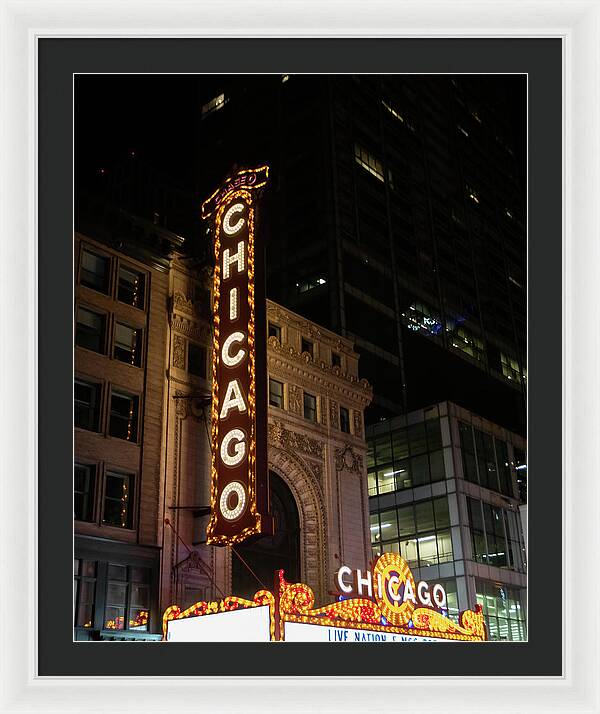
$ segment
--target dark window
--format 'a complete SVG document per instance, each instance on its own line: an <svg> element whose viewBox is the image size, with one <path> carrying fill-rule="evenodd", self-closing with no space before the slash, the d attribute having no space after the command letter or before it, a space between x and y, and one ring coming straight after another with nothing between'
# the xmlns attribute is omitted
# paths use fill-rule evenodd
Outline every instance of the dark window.
<svg viewBox="0 0 600 714"><path fill-rule="evenodd" d="M91 288L105 294L109 293L110 281L110 259L84 249L81 253L80 278L80 284Z"/></svg>
<svg viewBox="0 0 600 714"><path fill-rule="evenodd" d="M276 337L279 342L281 342L281 327L269 321L268 326L268 337Z"/></svg>
<svg viewBox="0 0 600 714"><path fill-rule="evenodd" d="M139 397L127 394L113 391L111 396L110 415L109 434L113 436L130 441L137 442L137 437L138 411Z"/></svg>
<svg viewBox="0 0 600 714"><path fill-rule="evenodd" d="M346 433L350 433L350 423L349 410L341 405L340 407L340 427L341 431Z"/></svg>
<svg viewBox="0 0 600 714"><path fill-rule="evenodd" d="M76 344L81 347L100 353L104 353L104 343L105 319L104 315L96 313L80 306L77 311L76 332Z"/></svg>
<svg viewBox="0 0 600 714"><path fill-rule="evenodd" d="M125 528L132 528L133 495L133 485L134 479L133 475L123 473L107 472L106 476L104 502L103 518L103 522L109 525Z"/></svg>
<svg viewBox="0 0 600 714"><path fill-rule="evenodd" d="M301 351L302 353L307 352L312 356L310 357L314 356L313 353L313 343L310 341L304 338L302 338L301 343Z"/></svg>
<svg viewBox="0 0 600 714"><path fill-rule="evenodd" d="M77 558L74 561L74 616L74 623L76 627L92 628L94 624L94 616L96 592L96 572L97 566L96 561L84 560Z"/></svg>
<svg viewBox="0 0 600 714"><path fill-rule="evenodd" d="M99 385L76 380L74 386L74 422L75 426L93 431L98 431L100 392L100 387Z"/></svg>
<svg viewBox="0 0 600 714"><path fill-rule="evenodd" d="M188 345L188 372L193 375L198 376L202 378L206 378L206 351L204 347L190 342Z"/></svg>
<svg viewBox="0 0 600 714"><path fill-rule="evenodd" d="M145 283L145 274L134 269L121 265L119 269L118 292L117 296L119 301L140 309L144 309Z"/></svg>
<svg viewBox="0 0 600 714"><path fill-rule="evenodd" d="M283 408L283 383L276 380L269 378L269 404L276 407Z"/></svg>
<svg viewBox="0 0 600 714"><path fill-rule="evenodd" d="M149 593L150 573L149 569L138 567L130 567L114 564L109 564L106 597L106 607L104 619L104 629L117 630L128 630L147 631L150 613L149 608L150 591Z"/></svg>
<svg viewBox="0 0 600 714"><path fill-rule="evenodd" d="M333 367L341 367L341 358L340 354L337 353L332 351L331 356L331 362Z"/></svg>
<svg viewBox="0 0 600 714"><path fill-rule="evenodd" d="M316 422L317 418L316 411L316 397L312 395L305 392L303 396L303 408L304 418L305 418L311 421Z"/></svg>
<svg viewBox="0 0 600 714"><path fill-rule="evenodd" d="M95 467L90 465L75 464L74 471L74 519L82 521L92 521L94 516Z"/></svg>
<svg viewBox="0 0 600 714"><path fill-rule="evenodd" d="M141 362L142 330L125 325L117 322L115 326L114 353L114 358L131 365L136 366L140 366Z"/></svg>

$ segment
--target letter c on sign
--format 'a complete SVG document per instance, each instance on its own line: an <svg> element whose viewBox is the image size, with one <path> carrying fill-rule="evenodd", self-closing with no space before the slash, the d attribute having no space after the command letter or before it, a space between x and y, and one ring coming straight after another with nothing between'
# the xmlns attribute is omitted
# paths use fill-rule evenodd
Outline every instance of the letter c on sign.
<svg viewBox="0 0 600 714"><path fill-rule="evenodd" d="M246 354L245 350L240 348L235 355L230 355L230 348L235 343L242 343L245 339L245 335L241 332L234 332L226 338L223 344L222 351L222 360L226 367L235 367L243 360Z"/></svg>
<svg viewBox="0 0 600 714"><path fill-rule="evenodd" d="M343 582L343 575L351 575L352 573L351 569L347 566L341 566L337 574L337 582L340 590L347 593L351 592L353 588L351 584L349 585Z"/></svg>
<svg viewBox="0 0 600 714"><path fill-rule="evenodd" d="M235 214L242 213L244 209L244 203L234 203L226 212L223 221L223 229L226 235L231 236L236 234L241 230L245 223L245 219L240 217L235 223L231 224L231 219Z"/></svg>

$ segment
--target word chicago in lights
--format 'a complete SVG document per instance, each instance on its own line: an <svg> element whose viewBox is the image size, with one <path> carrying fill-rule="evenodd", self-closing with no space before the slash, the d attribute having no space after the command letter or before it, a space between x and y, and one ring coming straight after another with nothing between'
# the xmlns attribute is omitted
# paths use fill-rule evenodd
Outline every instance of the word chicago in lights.
<svg viewBox="0 0 600 714"><path fill-rule="evenodd" d="M231 545L256 535L272 533L272 519L269 514L268 475L266 456L266 349L265 322L264 267L263 249L257 242L257 202L268 177L268 166L244 170L229 178L202 206L202 218L211 218L215 260L214 279L214 336L213 340L211 516L207 530L207 543L215 545Z"/></svg>
<svg viewBox="0 0 600 714"><path fill-rule="evenodd" d="M337 601L315 608L314 593L308 585L301 583L287 583L283 571L279 571L275 593L261 589L251 601L231 596L220 601L196 603L183 612L178 605L170 606L163 615L163 634L166 640L210 641L265 641L270 640L347 642L486 641L487 635L481 606L461 612L457 622L445 616L446 594L441 584L431 585L424 581L416 583L408 565L398 553L383 553L368 574L342 566L334 576L341 593ZM220 620L215 616L229 613Z"/></svg>

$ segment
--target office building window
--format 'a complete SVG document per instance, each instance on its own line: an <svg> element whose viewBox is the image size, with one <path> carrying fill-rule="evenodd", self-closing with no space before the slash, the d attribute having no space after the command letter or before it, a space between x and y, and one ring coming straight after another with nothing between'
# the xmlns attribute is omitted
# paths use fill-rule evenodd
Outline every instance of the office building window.
<svg viewBox="0 0 600 714"><path fill-rule="evenodd" d="M141 362L142 330L134 328L118 322L115 322L114 358L131 365L136 366L140 366Z"/></svg>
<svg viewBox="0 0 600 714"><path fill-rule="evenodd" d="M439 419L429 419L378 437L368 444L373 447L372 460L367 462L369 491L370 496L401 490L445 479L445 465L442 446L440 423Z"/></svg>
<svg viewBox="0 0 600 714"><path fill-rule="evenodd" d="M512 479L506 443L463 422L459 422L459 428L464 478L472 482L477 483L484 487L504 494L513 497Z"/></svg>
<svg viewBox="0 0 600 714"><path fill-rule="evenodd" d="M341 431L346 433L350 433L350 421L349 410L341 405L340 407L340 427Z"/></svg>
<svg viewBox="0 0 600 714"><path fill-rule="evenodd" d="M150 617L150 570L145 568L108 563L106 599L106 607L104 615L104 629L113 630L125 630L147 631Z"/></svg>
<svg viewBox="0 0 600 714"><path fill-rule="evenodd" d="M117 391L113 391L111 395L109 431L110 435L122 439L134 442L137 442L138 424L138 417L139 397Z"/></svg>
<svg viewBox="0 0 600 714"><path fill-rule="evenodd" d="M373 553L377 556L384 552L399 552L411 567L426 567L452 561L453 553L450 529L450 521L447 498L443 497L410 504L371 515L371 538Z"/></svg>
<svg viewBox="0 0 600 714"><path fill-rule="evenodd" d="M80 380L75 380L74 389L74 423L76 427L87 429L93 431L98 431L99 423L100 399L100 387L98 384L90 383Z"/></svg>
<svg viewBox="0 0 600 714"><path fill-rule="evenodd" d="M515 447L514 450L515 468L517 476L517 485L519 492L519 498L523 503L527 503L527 469L526 452Z"/></svg>
<svg viewBox="0 0 600 714"><path fill-rule="evenodd" d="M281 344L281 327L278 325L269 321L268 326L268 337L275 337Z"/></svg>
<svg viewBox="0 0 600 714"><path fill-rule="evenodd" d="M283 383L276 380L269 378L269 404L276 407L283 408Z"/></svg>
<svg viewBox="0 0 600 714"><path fill-rule="evenodd" d="M105 316L92 311L86 308L79 307L77 311L75 342L79 346L100 353L104 353L105 347Z"/></svg>
<svg viewBox="0 0 600 714"><path fill-rule="evenodd" d="M523 641L527 639L526 622L524 600L522 590L504 585L506 584L475 579L477 603L481 605L488 630L488 638L493 641Z"/></svg>
<svg viewBox="0 0 600 714"><path fill-rule="evenodd" d="M95 473L95 466L79 464L76 463L74 469L74 516L75 520L84 521L94 521L94 516Z"/></svg>
<svg viewBox="0 0 600 714"><path fill-rule="evenodd" d="M491 505L469 497L467 501L472 541L473 560L483 564L525 572L525 567L523 556L523 543L518 518L515 512L497 507Z"/></svg>
<svg viewBox="0 0 600 714"><path fill-rule="evenodd" d="M304 392L303 399L303 410L304 418L313 422L317 422L316 397L308 393Z"/></svg>
<svg viewBox="0 0 600 714"><path fill-rule="evenodd" d="M313 348L313 343L309 340L302 338L301 341L301 351L302 353L306 352L310 354L311 357L314 357Z"/></svg>
<svg viewBox="0 0 600 714"><path fill-rule="evenodd" d="M340 367L341 369L341 357L339 353L332 351L331 356L331 361L332 367Z"/></svg>
<svg viewBox="0 0 600 714"><path fill-rule="evenodd" d="M205 118L214 112L224 107L228 100L223 93L222 93L212 99L201 107L201 119Z"/></svg>
<svg viewBox="0 0 600 714"><path fill-rule="evenodd" d="M80 284L105 294L109 293L110 285L110 258L94 253L84 248L81 253L80 276Z"/></svg>
<svg viewBox="0 0 600 714"><path fill-rule="evenodd" d="M122 528L132 528L133 501L133 492L134 476L131 474L108 471L106 474L103 515L103 521L105 524Z"/></svg>
<svg viewBox="0 0 600 714"><path fill-rule="evenodd" d="M304 279L296 283L296 286L299 293L307 292L322 285L326 284L327 281L325 277L321 275Z"/></svg>
<svg viewBox="0 0 600 714"><path fill-rule="evenodd" d="M372 175L383 183L385 179L384 177L383 166L380 160L376 158L363 148L356 143L354 147L355 153L355 161Z"/></svg>
<svg viewBox="0 0 600 714"><path fill-rule="evenodd" d="M140 309L144 309L145 285L145 274L130 267L121 264L119 268L118 287L118 292L117 296L119 301Z"/></svg>
<svg viewBox="0 0 600 714"><path fill-rule="evenodd" d="M96 593L97 561L74 558L74 627L92 628L94 624Z"/></svg>
<svg viewBox="0 0 600 714"><path fill-rule="evenodd" d="M509 380L515 382L520 383L521 379L520 367L519 366L518 361L501 352L501 362L502 374Z"/></svg>
<svg viewBox="0 0 600 714"><path fill-rule="evenodd" d="M188 372L191 374L206 379L206 351L205 347L189 342L188 345Z"/></svg>

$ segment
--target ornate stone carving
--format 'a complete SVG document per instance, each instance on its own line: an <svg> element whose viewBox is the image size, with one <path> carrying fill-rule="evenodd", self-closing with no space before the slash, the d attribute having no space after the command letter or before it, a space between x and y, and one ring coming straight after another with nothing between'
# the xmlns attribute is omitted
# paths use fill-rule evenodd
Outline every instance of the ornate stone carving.
<svg viewBox="0 0 600 714"><path fill-rule="evenodd" d="M304 434L299 434L285 428L281 422L275 421L268 424L268 439L269 443L279 447L284 448L293 452L299 451L314 457L322 458L324 453L324 447L323 443Z"/></svg>
<svg viewBox="0 0 600 714"><path fill-rule="evenodd" d="M172 362L174 367L182 369L185 369L185 354L186 342L184 338L178 335L174 335L173 348Z"/></svg>
<svg viewBox="0 0 600 714"><path fill-rule="evenodd" d="M360 411L354 410L353 412L354 426L354 435L362 439L363 433L363 424L362 415Z"/></svg>
<svg viewBox="0 0 600 714"><path fill-rule="evenodd" d="M185 397L185 393L176 389L175 394L175 398L176 412L177 416L183 419L187 418L188 412L188 404L189 400Z"/></svg>
<svg viewBox="0 0 600 714"><path fill-rule="evenodd" d="M333 428L339 429L339 413L338 402L333 400L329 400L329 409L330 423Z"/></svg>
<svg viewBox="0 0 600 714"><path fill-rule="evenodd" d="M175 292L172 299L173 310L177 310L190 315L194 315L195 312L194 309L193 301L187 299L185 295L180 292Z"/></svg>
<svg viewBox="0 0 600 714"><path fill-rule="evenodd" d="M344 447L335 449L335 462L337 471L346 471L358 473L363 473L363 458L361 454L356 453L350 445Z"/></svg>
<svg viewBox="0 0 600 714"><path fill-rule="evenodd" d="M290 384L288 388L288 400L289 410L293 413L297 414L301 414L302 410L302 405L301 392L300 388L293 384Z"/></svg>
<svg viewBox="0 0 600 714"><path fill-rule="evenodd" d="M182 334L204 343L208 343L211 341L212 333L211 328L208 324L203 322L196 322L192 323L189 319L183 318L175 315L172 320L172 327L174 332Z"/></svg>

